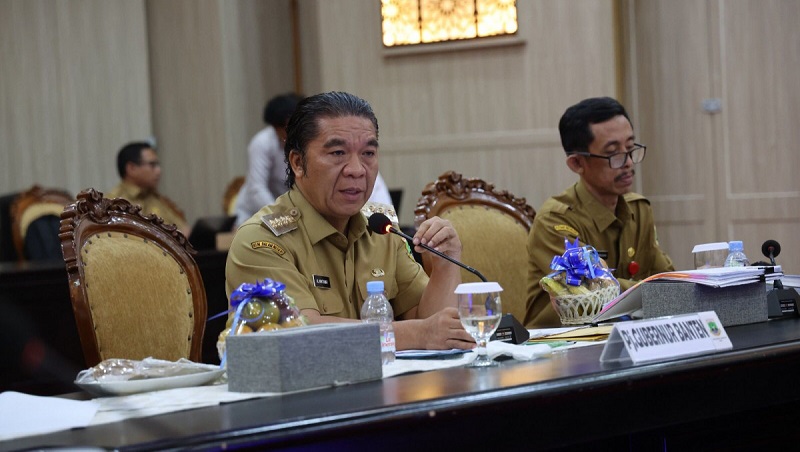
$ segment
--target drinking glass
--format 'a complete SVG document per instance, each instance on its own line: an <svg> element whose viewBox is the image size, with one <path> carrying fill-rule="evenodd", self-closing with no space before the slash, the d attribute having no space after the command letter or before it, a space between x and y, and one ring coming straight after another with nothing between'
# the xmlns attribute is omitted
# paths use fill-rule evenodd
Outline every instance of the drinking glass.
<svg viewBox="0 0 800 452"><path fill-rule="evenodd" d="M477 346L474 350L478 357L466 367L489 367L498 365L488 355L486 346L489 339L495 331L500 323L502 312L500 294L502 287L497 282L481 282L479 283L468 283L460 284L455 290L458 300L458 310L461 322L467 332L475 339Z"/></svg>

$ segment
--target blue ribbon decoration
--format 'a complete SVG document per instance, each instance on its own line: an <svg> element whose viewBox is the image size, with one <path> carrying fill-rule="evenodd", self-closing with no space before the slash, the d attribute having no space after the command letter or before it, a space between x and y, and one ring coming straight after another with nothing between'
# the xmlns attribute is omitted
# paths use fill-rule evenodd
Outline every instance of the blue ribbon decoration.
<svg viewBox="0 0 800 452"><path fill-rule="evenodd" d="M243 308L247 305L250 300L257 297L272 299L278 294L284 291L287 286L283 283L266 278L261 283L257 279L255 284L243 283L231 294L230 301L231 309L222 312L208 319L209 321L235 311L233 323L234 327L241 322ZM221 359L220 368L225 368L226 364L227 353L225 351ZM258 321L264 314L263 309L260 315L253 319L247 319L250 321Z"/></svg>
<svg viewBox="0 0 800 452"><path fill-rule="evenodd" d="M255 297L273 298L277 294L285 290L286 284L266 278L261 282L256 281L256 284L243 283L231 294L230 301L231 309L219 313L207 319L209 321L229 314L234 311L241 312L241 308L250 300Z"/></svg>
<svg viewBox="0 0 800 452"><path fill-rule="evenodd" d="M230 301L231 307L234 308L243 303L255 297L272 298L277 294L285 290L286 284L266 278L260 284L257 280L255 284L243 283L231 294Z"/></svg>
<svg viewBox="0 0 800 452"><path fill-rule="evenodd" d="M599 255L594 247L588 245L581 248L578 237L576 237L574 243L570 243L565 237L565 253L561 256L555 256L550 264L550 268L554 271L548 276L552 277L560 272L565 272L565 279L568 284L575 286L579 286L584 278L591 279L608 274L608 271L602 266Z"/></svg>

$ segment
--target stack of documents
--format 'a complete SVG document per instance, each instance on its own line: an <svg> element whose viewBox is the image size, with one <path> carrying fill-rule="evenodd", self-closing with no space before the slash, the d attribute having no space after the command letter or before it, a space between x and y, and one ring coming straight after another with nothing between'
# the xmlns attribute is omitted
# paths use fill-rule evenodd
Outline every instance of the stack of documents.
<svg viewBox="0 0 800 452"><path fill-rule="evenodd" d="M625 291L605 305L598 315L594 318L595 322L604 321L625 315L635 315L642 307L642 297L640 289L643 283L654 281L673 281L690 282L707 286L719 288L761 282L770 283L784 276L780 265L774 266L756 266L709 268L694 270L668 272L656 274L646 278Z"/></svg>
<svg viewBox="0 0 800 452"><path fill-rule="evenodd" d="M665 280L691 282L713 287L727 287L758 282L770 282L783 276L781 266L757 266L735 267L707 268L703 269L671 272L660 273L647 278L641 282L656 280Z"/></svg>

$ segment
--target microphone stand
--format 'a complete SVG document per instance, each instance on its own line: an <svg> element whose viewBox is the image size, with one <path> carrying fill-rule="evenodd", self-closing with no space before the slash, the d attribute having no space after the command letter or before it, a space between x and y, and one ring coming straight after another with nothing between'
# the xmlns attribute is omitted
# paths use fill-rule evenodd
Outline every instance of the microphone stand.
<svg viewBox="0 0 800 452"><path fill-rule="evenodd" d="M798 308L800 305L800 294L793 288L785 289L780 279L773 280L773 288L768 292L767 296L768 318L772 319L776 319L794 317L800 315ZM768 256L772 266L776 265L772 251L771 249Z"/></svg>

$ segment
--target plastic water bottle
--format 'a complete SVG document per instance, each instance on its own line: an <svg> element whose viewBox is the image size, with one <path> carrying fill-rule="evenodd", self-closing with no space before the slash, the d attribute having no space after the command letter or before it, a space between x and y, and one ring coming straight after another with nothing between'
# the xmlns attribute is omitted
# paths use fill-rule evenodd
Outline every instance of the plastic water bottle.
<svg viewBox="0 0 800 452"><path fill-rule="evenodd" d="M368 295L361 309L361 318L363 322L376 322L380 324L381 354L383 365L394 361L396 348L393 326L392 322L394 318L392 307L387 298L384 292L384 281L369 281L366 285Z"/></svg>
<svg viewBox="0 0 800 452"><path fill-rule="evenodd" d="M729 252L727 257L724 263L724 267L738 267L749 266L750 264L748 259L743 251L743 241L730 241L729 244Z"/></svg>

